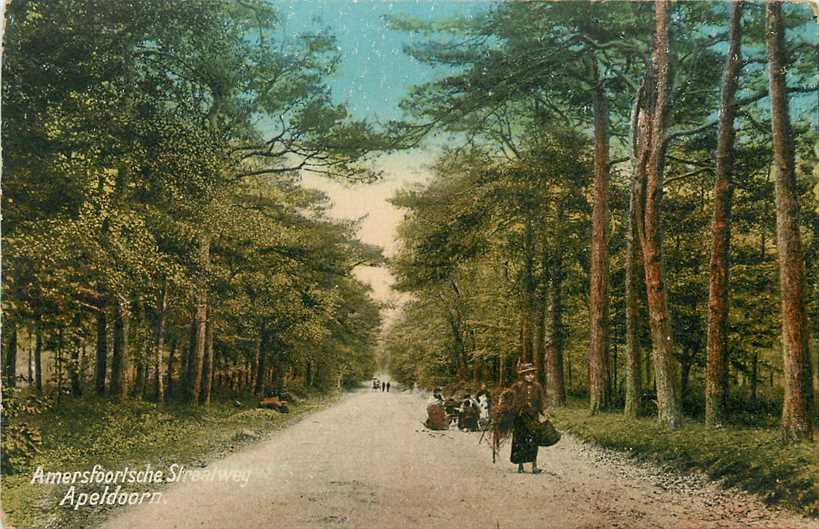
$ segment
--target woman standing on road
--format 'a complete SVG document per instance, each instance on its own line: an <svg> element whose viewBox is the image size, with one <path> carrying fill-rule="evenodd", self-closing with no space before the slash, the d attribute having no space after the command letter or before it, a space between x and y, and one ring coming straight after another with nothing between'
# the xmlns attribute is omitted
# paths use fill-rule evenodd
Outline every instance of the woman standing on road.
<svg viewBox="0 0 819 529"><path fill-rule="evenodd" d="M513 425L513 434L511 452L511 462L518 465L518 472L522 474L524 470L523 463L532 462L532 473L537 474L543 471L537 467L538 441L536 430L539 423L539 416L544 413L546 400L543 388L535 379L536 368L530 363L524 363L519 366L518 370L519 380L510 387L514 395L515 417Z"/></svg>

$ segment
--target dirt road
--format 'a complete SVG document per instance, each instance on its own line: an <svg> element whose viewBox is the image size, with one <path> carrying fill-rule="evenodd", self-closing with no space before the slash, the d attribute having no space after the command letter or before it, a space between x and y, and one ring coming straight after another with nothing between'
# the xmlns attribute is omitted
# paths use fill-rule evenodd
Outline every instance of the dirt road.
<svg viewBox="0 0 819 529"><path fill-rule="evenodd" d="M480 433L430 432L421 427L425 405L422 397L411 393L362 391L348 396L335 406L312 415L270 439L209 466L208 471L250 473L246 487L230 481L178 483L164 492L164 504L134 506L107 522L106 529L168 529L172 528L267 529L368 528L388 529L607 528L779 527L800 528L819 527L816 521L765 509L759 502L744 495L720 491L715 485L661 472L646 466L635 465L605 451L585 445L567 436L554 447L540 450L541 475L518 474L508 460L508 444L495 465L487 444L478 445Z"/></svg>

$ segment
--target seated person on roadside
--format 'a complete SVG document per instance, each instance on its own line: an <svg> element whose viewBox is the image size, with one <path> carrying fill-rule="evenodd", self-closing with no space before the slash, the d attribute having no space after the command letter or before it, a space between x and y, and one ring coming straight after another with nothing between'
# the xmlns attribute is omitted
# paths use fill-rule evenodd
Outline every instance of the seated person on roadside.
<svg viewBox="0 0 819 529"><path fill-rule="evenodd" d="M458 426L460 430L476 431L478 428L478 424L479 412L477 407L470 395L467 395L462 403L458 418Z"/></svg>
<svg viewBox="0 0 819 529"><path fill-rule="evenodd" d="M435 388L432 395L427 402L427 419L424 425L431 430L449 430L449 422L444 407L444 402L441 393L441 388Z"/></svg>
<svg viewBox="0 0 819 529"><path fill-rule="evenodd" d="M428 399L427 404L437 404L443 406L444 402L442 395L442 389L439 387L435 387L432 394Z"/></svg>

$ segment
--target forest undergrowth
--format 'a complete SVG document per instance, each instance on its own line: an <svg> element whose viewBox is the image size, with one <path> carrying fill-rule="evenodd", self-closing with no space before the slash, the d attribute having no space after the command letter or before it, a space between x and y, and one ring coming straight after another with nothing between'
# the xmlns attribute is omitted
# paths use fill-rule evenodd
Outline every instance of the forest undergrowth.
<svg viewBox="0 0 819 529"><path fill-rule="evenodd" d="M160 405L143 401L114 402L108 399L93 398L75 399L68 397L58 406L49 406L43 413L20 418L41 432L42 442L36 454L19 473L3 477L2 503L11 527L30 529L50 528L79 529L96 526L117 507L104 505L74 509L66 505L56 508L68 492L70 486L33 482L39 466L46 472L88 471L98 464L107 471L151 469L164 471L167 475L172 465L194 469L206 468L208 464L297 422L308 414L324 408L337 401L343 393L337 391L322 393L312 390L295 393L300 399L289 406L289 413L282 414L272 410L256 408L257 399L248 393L236 399L214 400L209 407L192 408L185 404ZM161 492L162 484L122 483L122 492ZM92 485L80 485L77 489L90 493Z"/></svg>

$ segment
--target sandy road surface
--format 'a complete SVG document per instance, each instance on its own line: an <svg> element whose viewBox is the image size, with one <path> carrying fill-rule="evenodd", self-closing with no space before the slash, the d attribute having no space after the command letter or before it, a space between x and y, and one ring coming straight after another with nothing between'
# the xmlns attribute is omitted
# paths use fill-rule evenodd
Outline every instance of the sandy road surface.
<svg viewBox="0 0 819 529"><path fill-rule="evenodd" d="M424 414L424 400L418 395L394 391L389 393L363 391L347 396L335 406L309 416L274 437L211 465L208 470L237 470L250 473L249 483L243 488L231 482L178 483L165 491L165 504L139 505L123 512L103 526L110 529L166 529L175 528L264 529L373 528L384 529L611 528L762 527L817 528L819 522L765 509L759 502L747 496L722 492L715 485L704 483L691 486L688 479L684 487L668 486L675 478L631 463L565 436L557 446L540 450L541 475L517 474L508 460L508 445L494 466L487 444L478 445L479 433L428 432L419 424Z"/></svg>

